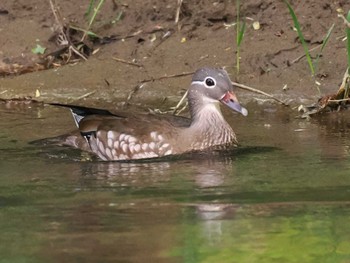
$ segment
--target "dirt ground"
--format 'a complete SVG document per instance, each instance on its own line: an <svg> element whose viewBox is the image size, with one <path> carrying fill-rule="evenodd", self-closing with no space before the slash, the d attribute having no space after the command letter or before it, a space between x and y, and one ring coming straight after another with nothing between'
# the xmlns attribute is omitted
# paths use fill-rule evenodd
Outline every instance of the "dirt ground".
<svg viewBox="0 0 350 263"><path fill-rule="evenodd" d="M35 0L1 0L0 5L0 66L2 73L0 80L0 98L8 98L40 95L39 99L46 101L72 102L84 104L126 101L131 93L130 103L176 101L187 88L190 81L190 76L157 79L163 76L191 72L202 66L226 67L233 80L259 89L296 104L307 101L315 101L319 95L305 58L297 59L304 54L303 48L293 28L293 23L285 3L281 0L241 0L241 18L248 24L241 47L241 69L238 75L235 67L236 61L236 29L234 23L236 19L236 0L183 0L178 24L174 23L177 9L177 0L106 0L91 29L94 33L104 37L114 36L115 40L109 43L93 45L94 53L87 60L25 74L16 73L14 67L27 67L35 65L40 59L39 55L33 54L32 49L38 44L46 48L46 54L54 51L60 48L49 39L54 34L56 24L49 1ZM331 25L336 24L318 65L317 77L322 94L333 93L338 89L347 66L346 55L345 27L342 20L337 16L339 12L347 12L350 8L350 2L346 0L299 0L291 2L297 15L310 49L320 45ZM84 15L87 10L90 0L78 1L56 0L56 4L65 24L87 29L88 20ZM238 91L240 100L246 103L260 96L244 91ZM142 81L151 79L136 92L132 93ZM254 22L260 22L260 29L256 30L252 27ZM312 53L317 55L319 49Z"/></svg>

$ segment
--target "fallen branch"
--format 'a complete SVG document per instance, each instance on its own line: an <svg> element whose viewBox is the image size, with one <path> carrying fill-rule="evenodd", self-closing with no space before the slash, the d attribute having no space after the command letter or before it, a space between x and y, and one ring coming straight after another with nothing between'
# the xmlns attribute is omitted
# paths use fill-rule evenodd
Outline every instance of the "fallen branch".
<svg viewBox="0 0 350 263"><path fill-rule="evenodd" d="M282 105L289 106L288 104L283 101L280 100L272 95L257 89L247 86L246 85L234 82L232 82L233 85L238 87L239 88L252 92L266 96L273 99L278 102L282 104Z"/></svg>
<svg viewBox="0 0 350 263"><path fill-rule="evenodd" d="M137 85L134 89L129 95L127 101L130 101L133 95L141 88L142 88L145 83L150 82L156 81L164 79L174 78L188 76L188 75L192 75L195 73L192 71L190 72L185 72L177 74L163 76L156 78L144 79L146 80L141 81L139 85ZM238 87L239 88L252 92L263 95L272 99L276 101L285 106L289 106L288 104L272 95L262 91L245 85L240 83L232 82L233 85ZM185 99L187 94L187 91L180 100L178 104L173 108L173 114L176 114L176 112Z"/></svg>
<svg viewBox="0 0 350 263"><path fill-rule="evenodd" d="M139 84L136 86L134 88L128 95L127 100L126 98L126 102L129 102L136 93L142 88L143 88L144 84L144 83L140 83L142 84Z"/></svg>
<svg viewBox="0 0 350 263"><path fill-rule="evenodd" d="M85 98L97 92L96 91L96 90L89 92L80 96L74 99L76 100L80 100Z"/></svg>
<svg viewBox="0 0 350 263"><path fill-rule="evenodd" d="M338 14L338 17L342 18L345 25L349 28L350 28L350 22L346 19L344 15L340 14Z"/></svg>
<svg viewBox="0 0 350 263"><path fill-rule="evenodd" d="M126 64L138 67L142 67L144 66L133 62L127 61L126 60L114 57L112 57L113 60Z"/></svg>
<svg viewBox="0 0 350 263"><path fill-rule="evenodd" d="M300 61L300 60L306 56L306 54L302 54L304 55L301 55L295 59L291 61L289 66ZM308 51L311 52L321 47L322 47L323 44L320 44L318 45L313 48Z"/></svg>
<svg viewBox="0 0 350 263"><path fill-rule="evenodd" d="M188 75L192 75L194 74L193 70L192 72L187 72L176 74L163 76L158 78L154 78L146 79L142 81L141 82L141 83L145 83L149 82L156 81L164 79L174 78L188 76Z"/></svg>

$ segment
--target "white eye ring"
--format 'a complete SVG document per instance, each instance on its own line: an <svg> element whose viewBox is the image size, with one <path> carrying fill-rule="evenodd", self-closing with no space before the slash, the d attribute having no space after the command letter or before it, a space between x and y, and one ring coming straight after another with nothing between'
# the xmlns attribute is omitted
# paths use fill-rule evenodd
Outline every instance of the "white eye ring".
<svg viewBox="0 0 350 263"><path fill-rule="evenodd" d="M214 78L210 77L206 77L204 80L204 82L203 82L206 88L212 89L213 88L216 86L216 82Z"/></svg>

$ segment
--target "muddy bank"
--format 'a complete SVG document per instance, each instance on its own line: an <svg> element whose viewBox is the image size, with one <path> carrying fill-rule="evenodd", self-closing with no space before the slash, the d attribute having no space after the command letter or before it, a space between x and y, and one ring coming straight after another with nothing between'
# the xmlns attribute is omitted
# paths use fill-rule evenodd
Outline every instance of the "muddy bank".
<svg viewBox="0 0 350 263"><path fill-rule="evenodd" d="M40 99L49 101L88 103L125 101L143 80L156 79L163 76L193 71L202 66L226 67L233 79L285 99L291 99L296 104L306 100L314 101L319 95L312 78L305 58L294 61L305 53L293 28L293 23L284 2L276 0L264 1L246 0L241 7L241 17L247 22L247 29L241 48L241 70L238 76L234 66L236 65L235 26L227 26L235 22L236 16L235 1L184 1L181 11L179 24L175 26L176 1L106 1L91 30L102 36L117 36L117 40L105 45L93 46L97 52L85 62L82 61L53 69L20 75L14 74L0 78L0 97L5 98L28 96L35 96L40 90ZM25 65L37 61L38 57L30 51L38 43L52 53L58 47L48 40L53 33L55 22L49 4L38 0L4 0L0 5L0 29L2 36L0 40L0 66L18 64ZM347 12L350 8L350 3L343 1L292 1L310 48L314 48L321 43L323 38L334 22L335 28L319 62L317 79L320 83L320 89L323 94L335 92L341 82L346 66L346 51L343 39L345 35L343 22L336 16L340 10ZM144 101L161 102L178 100L190 82L190 75L147 82L132 98L130 102L137 103ZM84 17L89 1L75 2L64 0L56 0L64 21L84 28L88 24ZM244 103L261 96L241 91L239 95ZM140 67L115 60L113 58L137 63ZM254 30L252 25L257 20L261 26L259 30ZM114 20L120 14L120 20Z"/></svg>

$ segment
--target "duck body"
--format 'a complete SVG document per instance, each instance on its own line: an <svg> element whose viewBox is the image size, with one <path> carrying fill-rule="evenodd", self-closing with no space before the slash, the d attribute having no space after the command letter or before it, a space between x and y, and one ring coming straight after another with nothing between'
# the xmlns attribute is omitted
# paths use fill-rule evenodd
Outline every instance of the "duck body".
<svg viewBox="0 0 350 263"><path fill-rule="evenodd" d="M65 144L93 152L103 160L132 160L163 157L169 155L176 155L193 151L199 151L216 147L238 145L235 133L223 117L219 106L220 102L247 116L247 110L240 106L234 93L232 85L226 71L220 69L204 68L197 71L194 75L188 93L188 97L191 119L182 117L151 114L112 113L110 111L77 106L53 104L70 108L79 131L78 136L71 136L66 138Z"/></svg>

